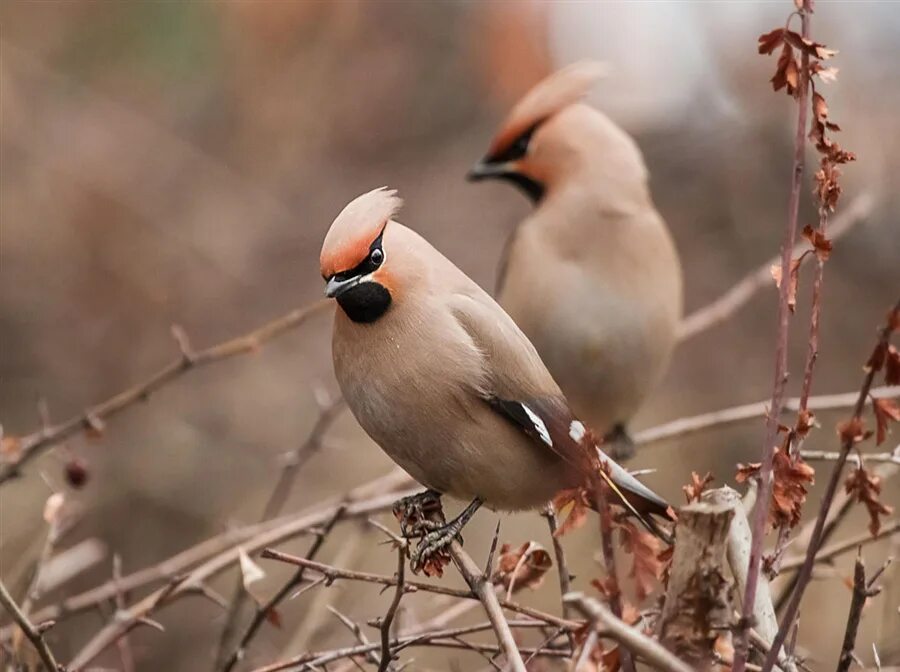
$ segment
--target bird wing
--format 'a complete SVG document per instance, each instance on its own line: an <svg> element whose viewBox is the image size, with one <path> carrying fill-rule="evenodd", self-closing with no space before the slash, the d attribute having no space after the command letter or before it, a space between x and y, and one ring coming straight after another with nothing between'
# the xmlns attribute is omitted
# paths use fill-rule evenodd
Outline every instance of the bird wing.
<svg viewBox="0 0 900 672"><path fill-rule="evenodd" d="M450 300L451 310L459 323L484 355L486 389L480 389L479 393L492 408L519 427L536 442L552 450L579 473L594 479L599 476L605 480L627 508L652 530L642 513L652 513L667 516L668 504L661 498L603 453L592 431L573 415L567 402L530 342L507 314L483 290L475 293L456 293ZM608 464L607 469L601 468L602 463Z"/></svg>

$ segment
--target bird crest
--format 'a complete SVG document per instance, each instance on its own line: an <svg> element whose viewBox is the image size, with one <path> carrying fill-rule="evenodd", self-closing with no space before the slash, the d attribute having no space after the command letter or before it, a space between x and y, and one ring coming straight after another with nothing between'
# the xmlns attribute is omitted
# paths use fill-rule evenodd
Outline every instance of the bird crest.
<svg viewBox="0 0 900 672"><path fill-rule="evenodd" d="M608 72L607 66L597 61L581 61L570 65L548 76L529 90L510 112L494 139L489 150L489 156L499 155L503 152L524 133L558 112L586 96L595 82Z"/></svg>
<svg viewBox="0 0 900 672"><path fill-rule="evenodd" d="M367 256L370 246L402 205L402 199L397 196L396 190L381 187L360 195L346 206L334 220L325 238L320 257L320 269L323 277L328 278L339 272L353 268Z"/></svg>

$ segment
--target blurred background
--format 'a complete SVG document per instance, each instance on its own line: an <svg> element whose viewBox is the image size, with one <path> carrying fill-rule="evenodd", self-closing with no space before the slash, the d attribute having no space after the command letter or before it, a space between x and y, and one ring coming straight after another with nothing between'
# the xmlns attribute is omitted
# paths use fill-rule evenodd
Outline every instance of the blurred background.
<svg viewBox="0 0 900 672"><path fill-rule="evenodd" d="M776 61L756 55L756 37L784 23L792 2L666 3L409 2L282 0L199 2L136 1L120 3L47 0L3 3L0 69L0 217L0 419L7 434L24 434L40 426L36 400L45 398L51 418L59 421L145 377L178 354L169 327L180 323L198 348L229 338L322 295L317 257L324 232L347 201L378 185L397 187L406 203L398 219L418 230L482 285L492 289L501 246L531 205L507 184L466 184L465 171L480 157L506 111L531 85L561 65L589 56L608 62L612 74L598 85L591 101L635 136L648 162L655 201L672 230L684 264L687 312L707 303L777 251L787 207L794 106L768 84ZM192 373L112 421L101 439L75 438L27 466L26 476L0 489L3 580L14 581L39 550L43 533L42 507L51 489L64 490L83 516L61 547L96 537L108 551L104 561L44 600L48 603L108 578L112 552L121 555L125 573L148 566L230 526L257 521L280 468L279 457L302 441L318 415L316 395L336 393L330 358L330 319L326 313L259 352ZM893 3L819 1L813 23L815 38L838 50L839 80L824 90L844 145L860 157L844 171L845 204L865 191L875 198L874 212L839 243L826 268L821 353L814 389L819 394L857 390L874 331L900 288L900 238L897 234L900 84L900 14ZM679 346L667 379L638 417L637 429L681 416L766 398L770 392L776 292L767 288L731 320ZM692 469L731 482L736 462L757 459L763 423L753 422L647 448L630 466L657 468L646 482L675 502ZM345 413L297 480L286 510L299 510L386 472L392 464ZM145 627L131 637L139 669L208 670L224 617L211 603L189 599L161 613L165 634ZM800 641L821 661L835 658L849 602L846 561L807 595ZM284 608L282 629L264 628L247 663L263 664L285 654L350 640L341 628L296 634L311 601L308 594ZM872 642L887 643L900 632L897 581L868 609L857 651L870 664ZM595 575L596 527L591 524L566 539L579 590ZM384 598L372 588L333 588L327 599L364 620L383 613ZM66 661L104 622L90 612L54 629L54 648ZM545 522L536 514L504 517L502 540L548 542ZM810 267L802 275L791 368L796 393L804 354ZM346 564L391 573L394 558L376 533ZM423 669L475 669L484 663L464 652L427 652L417 658ZM483 558L497 517L484 512L465 535L472 555ZM78 491L67 486L62 467L74 455L88 464L89 481ZM835 449L834 414L824 414L808 448ZM551 610L559 604L553 580L528 599ZM858 533L868 519L858 510L840 534ZM887 543L866 550L871 567L889 552ZM806 180L801 224L814 221ZM343 541L339 533L320 557L333 560ZM886 487L885 501L900 504L895 483ZM216 585L228 595L235 577L228 573ZM119 668L114 650L97 663ZM267 565L274 586L286 573Z"/></svg>

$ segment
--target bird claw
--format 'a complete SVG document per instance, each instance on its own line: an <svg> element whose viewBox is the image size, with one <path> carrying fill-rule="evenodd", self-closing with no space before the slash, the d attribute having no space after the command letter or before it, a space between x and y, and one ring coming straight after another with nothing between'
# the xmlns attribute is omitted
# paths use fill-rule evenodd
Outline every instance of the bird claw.
<svg viewBox="0 0 900 672"><path fill-rule="evenodd" d="M400 525L402 536L407 539L423 537L428 533L439 529L446 524L441 503L441 494L430 489L426 491L402 498L393 504L392 510Z"/></svg>
<svg viewBox="0 0 900 672"><path fill-rule="evenodd" d="M455 520L448 524L441 525L424 535L417 546L410 554L410 565L413 572L417 573L424 570L426 575L431 576L435 574L440 575L442 567L450 562L448 548L455 540L462 544L463 540L460 532L463 525Z"/></svg>

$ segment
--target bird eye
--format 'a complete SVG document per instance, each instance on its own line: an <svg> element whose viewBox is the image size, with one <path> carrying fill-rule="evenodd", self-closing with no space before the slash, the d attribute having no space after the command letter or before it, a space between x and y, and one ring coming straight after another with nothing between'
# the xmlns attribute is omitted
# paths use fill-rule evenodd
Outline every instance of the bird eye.
<svg viewBox="0 0 900 672"><path fill-rule="evenodd" d="M372 264L376 266L380 266L384 259L384 253L379 247L371 251L369 258Z"/></svg>

